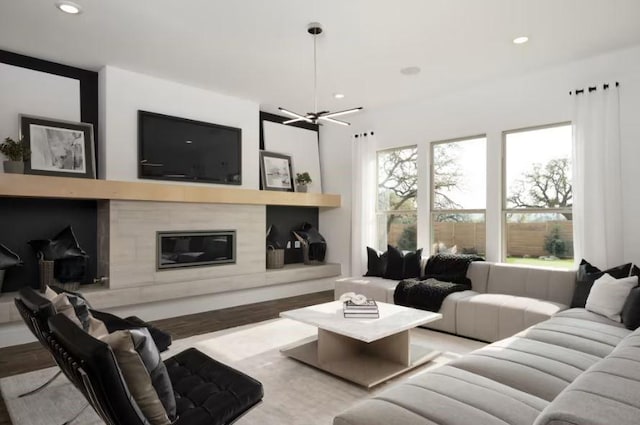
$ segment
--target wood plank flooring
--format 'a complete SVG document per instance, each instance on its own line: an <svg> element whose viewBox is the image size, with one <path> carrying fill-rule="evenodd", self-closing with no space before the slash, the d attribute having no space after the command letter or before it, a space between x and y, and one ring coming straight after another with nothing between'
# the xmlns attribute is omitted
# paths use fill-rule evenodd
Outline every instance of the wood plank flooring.
<svg viewBox="0 0 640 425"><path fill-rule="evenodd" d="M334 300L332 291L321 292L246 305L150 322L158 327L170 333L174 340L201 334L271 319L279 317L279 312ZM35 342L0 349L0 378L28 372L56 365L47 352L39 343ZM4 401L0 397L0 425L12 425Z"/></svg>

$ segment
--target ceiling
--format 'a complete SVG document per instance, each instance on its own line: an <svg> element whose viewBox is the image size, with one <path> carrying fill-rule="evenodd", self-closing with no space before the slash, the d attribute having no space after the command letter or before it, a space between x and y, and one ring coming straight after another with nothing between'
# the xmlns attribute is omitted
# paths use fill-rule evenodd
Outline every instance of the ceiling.
<svg viewBox="0 0 640 425"><path fill-rule="evenodd" d="M83 13L76 16L63 14L54 7L55 0L2 0L0 7L0 48L96 71L106 64L258 101L266 111L281 106L301 112L313 110L313 40L305 30L310 21L320 21L326 31L318 38L319 108L335 110L358 106L374 108L430 96L575 60L634 45L640 44L640 0L634 0L208 0L98 1L74 0L83 7ZM401 75L400 68L419 65L423 72L412 76ZM518 35L529 35L530 42L519 47L511 41ZM343 100L335 100L332 95L337 92L346 94Z"/></svg>

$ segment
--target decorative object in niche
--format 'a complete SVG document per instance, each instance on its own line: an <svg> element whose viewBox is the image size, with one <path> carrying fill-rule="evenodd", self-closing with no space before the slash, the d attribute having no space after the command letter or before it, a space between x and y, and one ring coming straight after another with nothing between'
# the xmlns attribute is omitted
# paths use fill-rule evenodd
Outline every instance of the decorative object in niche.
<svg viewBox="0 0 640 425"><path fill-rule="evenodd" d="M0 294L2 291L2 286L7 269L17 266L21 266L23 264L19 256L14 252L4 245L0 243Z"/></svg>
<svg viewBox="0 0 640 425"><path fill-rule="evenodd" d="M307 185L312 182L312 180L308 172L304 172L302 173L296 173L296 179L295 177L296 187L296 192L307 192Z"/></svg>
<svg viewBox="0 0 640 425"><path fill-rule="evenodd" d="M24 162L30 158L30 150L21 137L17 142L11 138L7 137L4 142L0 146L0 152L8 158L3 163L5 173L24 174Z"/></svg>
<svg viewBox="0 0 640 425"><path fill-rule="evenodd" d="M301 242L303 253L304 264L313 265L324 264L326 253L326 240L310 223L304 223L300 228L300 229L292 231L297 240Z"/></svg>
<svg viewBox="0 0 640 425"><path fill-rule="evenodd" d="M266 238L266 245L267 249L266 256L266 269L275 269L284 267L284 250L278 240L279 233L275 225L270 225L267 231Z"/></svg>
<svg viewBox="0 0 640 425"><path fill-rule="evenodd" d="M55 286L59 286L64 289L71 290L77 289L80 283L85 277L87 269L88 256L84 250L80 247L76 237L71 226L68 226L50 240L46 239L40 240L31 240L29 243L35 251L39 261L40 271L40 283L42 288L44 285Z"/></svg>
<svg viewBox="0 0 640 425"><path fill-rule="evenodd" d="M20 115L22 136L29 147L31 152L30 160L26 162L25 173L42 175L87 178L95 178L95 163L93 125L84 123L55 120L25 115Z"/></svg>
<svg viewBox="0 0 640 425"><path fill-rule="evenodd" d="M291 167L291 157L286 155L272 152L260 151L260 170L262 185L264 190L284 191L293 191L293 183Z"/></svg>

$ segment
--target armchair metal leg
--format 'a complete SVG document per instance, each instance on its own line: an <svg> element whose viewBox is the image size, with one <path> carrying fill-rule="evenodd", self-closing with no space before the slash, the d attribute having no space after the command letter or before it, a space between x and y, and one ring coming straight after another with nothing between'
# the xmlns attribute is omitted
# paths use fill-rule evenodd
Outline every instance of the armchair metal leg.
<svg viewBox="0 0 640 425"><path fill-rule="evenodd" d="M19 395L18 398L24 397L38 392L46 387L54 381L62 372L62 370L58 370L55 374L44 383L38 387L32 390L25 393Z"/></svg>
<svg viewBox="0 0 640 425"><path fill-rule="evenodd" d="M63 423L62 425L68 425L72 423L74 421L89 407L89 403L88 403L84 405L84 406L77 414L70 419Z"/></svg>

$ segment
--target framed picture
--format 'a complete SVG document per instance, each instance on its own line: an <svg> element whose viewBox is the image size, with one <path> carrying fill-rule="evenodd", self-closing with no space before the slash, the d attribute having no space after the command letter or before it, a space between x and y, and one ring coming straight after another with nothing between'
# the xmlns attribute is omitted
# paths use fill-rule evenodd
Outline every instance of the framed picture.
<svg viewBox="0 0 640 425"><path fill-rule="evenodd" d="M85 178L95 178L95 162L93 128L92 124L55 120L39 117L24 115L20 115L21 125L21 132L31 151L31 157L25 164L25 174L31 174Z"/></svg>
<svg viewBox="0 0 640 425"><path fill-rule="evenodd" d="M260 151L260 171L263 190L286 191L293 191L293 181L291 167L291 157L277 153Z"/></svg>

